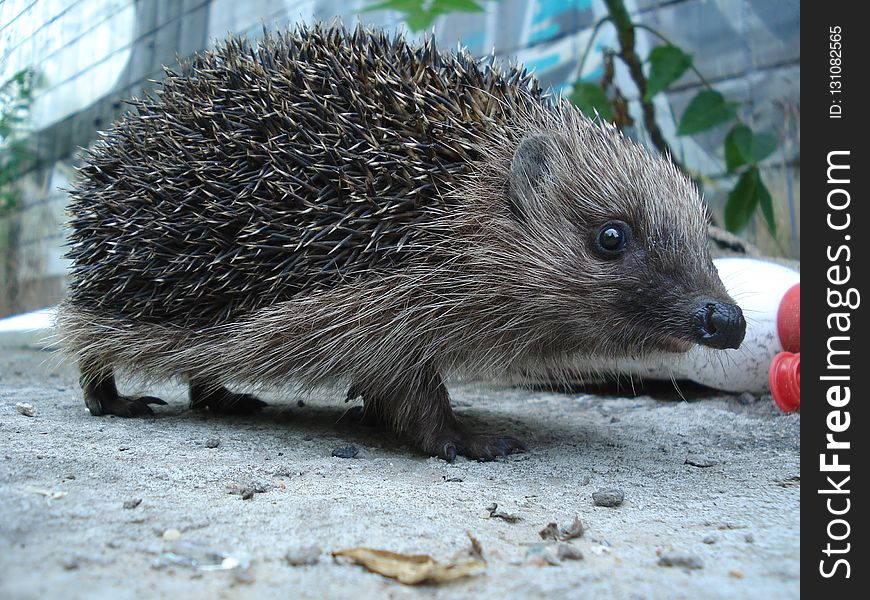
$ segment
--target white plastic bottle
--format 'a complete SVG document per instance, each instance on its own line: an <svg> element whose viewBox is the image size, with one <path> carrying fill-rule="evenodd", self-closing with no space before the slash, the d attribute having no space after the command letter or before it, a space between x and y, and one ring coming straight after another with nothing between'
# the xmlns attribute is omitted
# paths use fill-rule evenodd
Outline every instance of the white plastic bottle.
<svg viewBox="0 0 870 600"><path fill-rule="evenodd" d="M799 352L793 345L799 338L799 287L791 292L786 303L782 300L794 286L799 286L800 274L796 271L770 262L748 258L722 258L714 260L721 279L729 293L741 308L747 324L745 338L739 349L718 350L696 345L687 353L657 353L640 358L603 361L594 359L578 359L577 366L581 372L599 372L631 375L649 379L687 379L723 391L763 393L770 390L769 373L773 359L784 350Z"/></svg>

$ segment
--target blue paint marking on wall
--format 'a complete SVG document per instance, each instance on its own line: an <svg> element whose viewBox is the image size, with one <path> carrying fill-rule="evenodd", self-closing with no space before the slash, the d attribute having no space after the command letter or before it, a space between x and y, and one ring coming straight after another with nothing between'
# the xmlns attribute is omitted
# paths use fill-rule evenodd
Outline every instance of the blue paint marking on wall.
<svg viewBox="0 0 870 600"><path fill-rule="evenodd" d="M484 43L485 39L485 33L483 30L479 30L471 34L463 36L462 41L462 46L466 47L470 49L479 48ZM482 51L487 53L487 49L483 48Z"/></svg>
<svg viewBox="0 0 870 600"><path fill-rule="evenodd" d="M579 58L577 45L570 40L565 40L565 36L577 36L577 28L581 20L586 21L594 14L593 0L538 0L533 7L529 18L527 38L520 43L533 51L525 53L527 67L534 67L538 78L547 79L554 92L569 90L576 77L571 68ZM601 70L597 64L600 60L600 52L593 52L586 65L593 70L586 77L600 76ZM533 50L537 46L543 51L538 56ZM598 43L595 50L600 50L602 44ZM546 44L552 41L553 45Z"/></svg>
<svg viewBox="0 0 870 600"><path fill-rule="evenodd" d="M533 68L536 74L540 76L540 73L549 69L559 64L561 57L557 52L556 54L552 54L531 60L526 61L525 66L530 72Z"/></svg>
<svg viewBox="0 0 870 600"><path fill-rule="evenodd" d="M557 23L552 23L541 28L533 30L529 35L528 44L533 44L548 40L558 35L560 27Z"/></svg>
<svg viewBox="0 0 870 600"><path fill-rule="evenodd" d="M551 18L565 12L575 9L589 9L592 5L592 0L540 0L536 3L536 7L533 11L533 19L538 21Z"/></svg>
<svg viewBox="0 0 870 600"><path fill-rule="evenodd" d="M523 42L527 45L531 45L552 39L562 33L567 33L573 30L576 25L570 15L583 11L590 10L592 6L592 0L539 0L532 11L529 37Z"/></svg>

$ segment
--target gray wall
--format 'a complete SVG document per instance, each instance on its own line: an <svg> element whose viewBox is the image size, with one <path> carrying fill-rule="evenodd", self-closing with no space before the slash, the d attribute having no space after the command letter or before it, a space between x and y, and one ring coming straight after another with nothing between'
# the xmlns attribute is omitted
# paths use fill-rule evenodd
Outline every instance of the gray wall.
<svg viewBox="0 0 870 600"><path fill-rule="evenodd" d="M64 194L60 191L74 175L76 147L85 146L124 109L123 100L152 86L147 80L160 77L162 64L174 64L176 55L188 55L232 31L256 36L264 24L275 28L301 19L310 22L341 17L348 26L355 23L366 0L140 0L7 0L0 5L0 83L25 66L35 68L41 79L32 112L37 161L19 181L22 203L10 214L0 217L0 316L52 304L63 297L66 264L63 255ZM638 19L659 30L695 56L696 66L730 99L744 101L742 117L758 129L773 131L780 140L780 151L766 161L764 175L777 203L781 228L778 241L752 228L746 234L769 253L799 256L799 180L798 176L800 107L799 2L778 0L627 0ZM505 0L487 3L487 13L441 17L436 23L436 34L442 46L451 47L460 41L479 56L492 51L531 66L545 85L567 93L577 76L577 60L587 42L591 24L605 13L602 4L589 0ZM719 215L730 180L719 177L724 127L690 140L673 137L674 122L664 118L663 129L684 162L710 177L706 191L714 213ZM697 79L687 74L668 98L661 97L658 106L661 115L679 114L698 87ZM585 68L584 77L601 75L601 48L616 45L612 32L605 27ZM399 14L381 12L361 14L362 21L390 28L401 26ZM642 57L656 41L642 32L637 43ZM624 78L618 81L623 93L632 98L633 86Z"/></svg>

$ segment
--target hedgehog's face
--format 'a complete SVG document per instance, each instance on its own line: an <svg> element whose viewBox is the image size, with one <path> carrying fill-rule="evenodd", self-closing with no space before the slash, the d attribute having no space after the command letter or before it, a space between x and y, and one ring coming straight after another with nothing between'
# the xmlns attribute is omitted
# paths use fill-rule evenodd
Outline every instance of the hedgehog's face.
<svg viewBox="0 0 870 600"><path fill-rule="evenodd" d="M524 139L513 154L508 185L508 202L517 225L515 247L526 257L516 257L533 281L546 281L536 299L533 285L529 297L540 314L560 325L563 345L610 356L630 355L657 350L686 352L694 343L716 348L738 348L745 334L745 322L741 311L724 289L707 250L706 219L700 198L691 183L663 158L656 157L610 131L588 127L579 135L534 134Z"/></svg>

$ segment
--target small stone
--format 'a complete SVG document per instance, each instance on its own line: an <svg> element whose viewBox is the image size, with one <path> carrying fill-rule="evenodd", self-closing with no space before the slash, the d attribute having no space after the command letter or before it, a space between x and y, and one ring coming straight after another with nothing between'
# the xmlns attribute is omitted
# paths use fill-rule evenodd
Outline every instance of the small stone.
<svg viewBox="0 0 870 600"><path fill-rule="evenodd" d="M181 533L179 530L172 528L164 530L162 537L165 541L175 541L181 538Z"/></svg>
<svg viewBox="0 0 870 600"><path fill-rule="evenodd" d="M287 551L284 556L284 560L291 566L305 566L317 564L322 551L319 546L314 545L312 546L305 546L297 548L293 548Z"/></svg>
<svg viewBox="0 0 870 600"><path fill-rule="evenodd" d="M81 559L77 556L66 556L62 561L62 565L65 570L74 570L78 569L81 565Z"/></svg>
<svg viewBox="0 0 870 600"><path fill-rule="evenodd" d="M700 468L708 468L714 466L719 463L715 460L705 455L690 455L685 459L684 464Z"/></svg>
<svg viewBox="0 0 870 600"><path fill-rule="evenodd" d="M744 535L744 539L746 543L754 543L754 537L752 533L748 533Z"/></svg>
<svg viewBox="0 0 870 600"><path fill-rule="evenodd" d="M15 404L15 409L21 414L28 417L36 417L37 413L36 409L32 405L28 403L22 403L20 402Z"/></svg>
<svg viewBox="0 0 870 600"><path fill-rule="evenodd" d="M204 446L211 449L216 448L221 444L220 439L216 438L209 438L204 442Z"/></svg>
<svg viewBox="0 0 870 600"><path fill-rule="evenodd" d="M227 493L241 496L242 500L250 500L255 494L264 493L266 490L266 486L257 482L252 482L245 484L230 484L226 486Z"/></svg>
<svg viewBox="0 0 870 600"><path fill-rule="evenodd" d="M64 479L69 480L75 480L76 478L77 477L73 474L68 474L64 476Z"/></svg>
<svg viewBox="0 0 870 600"><path fill-rule="evenodd" d="M526 563L538 566L555 566L560 564L559 560L553 554L548 544L534 544L527 550L524 561Z"/></svg>
<svg viewBox="0 0 870 600"><path fill-rule="evenodd" d="M349 459L354 458L359 454L359 450L354 444L348 444L350 445L340 446L335 448L332 452L332 456L335 457Z"/></svg>
<svg viewBox="0 0 870 600"><path fill-rule="evenodd" d="M557 549L557 558L560 560L582 560L584 557L581 551L573 545L566 543L560 543Z"/></svg>
<svg viewBox="0 0 870 600"><path fill-rule="evenodd" d="M304 407L305 407L305 403L303 399L302 401L301 399L297 401L297 407L301 408Z"/></svg>
<svg viewBox="0 0 870 600"><path fill-rule="evenodd" d="M742 579L744 578L744 574L741 570L737 569L731 569L728 574L732 577L738 579Z"/></svg>
<svg viewBox="0 0 870 600"><path fill-rule="evenodd" d="M716 543L717 539L714 535L710 534L710 535L705 536L702 540L703 543L708 544L712 544Z"/></svg>
<svg viewBox="0 0 870 600"><path fill-rule="evenodd" d="M624 500L624 492L620 489L610 488L612 489L602 489L592 493L593 502L596 506L609 507L616 507L622 504Z"/></svg>
<svg viewBox="0 0 870 600"><path fill-rule="evenodd" d="M756 398L753 394L748 392L745 392L740 394L737 398L737 402L742 405L747 405L752 404L756 402Z"/></svg>
<svg viewBox="0 0 870 600"><path fill-rule="evenodd" d="M659 558L658 562L659 566L672 567L677 567L689 569L703 569L703 562L697 556L686 554L682 554L670 552L663 552Z"/></svg>
<svg viewBox="0 0 870 600"><path fill-rule="evenodd" d="M143 500L139 498L124 501L123 506L124 509L134 509L140 505Z"/></svg>

